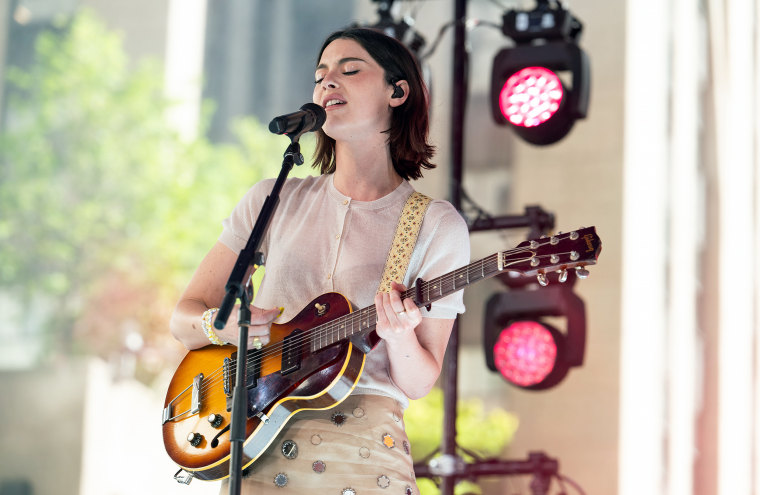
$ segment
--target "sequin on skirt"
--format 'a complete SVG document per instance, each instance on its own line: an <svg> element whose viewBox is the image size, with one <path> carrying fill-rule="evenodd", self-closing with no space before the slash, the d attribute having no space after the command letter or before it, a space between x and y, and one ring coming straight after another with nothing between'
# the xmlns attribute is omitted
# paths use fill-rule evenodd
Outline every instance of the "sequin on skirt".
<svg viewBox="0 0 760 495"><path fill-rule="evenodd" d="M333 408L322 411L303 411L295 416L272 443L264 455L247 468L241 491L242 495L294 494L327 495L365 495L373 493L418 495L409 443L404 430L401 405L392 398L375 395L353 395ZM223 480L220 495L229 493L228 480Z"/></svg>

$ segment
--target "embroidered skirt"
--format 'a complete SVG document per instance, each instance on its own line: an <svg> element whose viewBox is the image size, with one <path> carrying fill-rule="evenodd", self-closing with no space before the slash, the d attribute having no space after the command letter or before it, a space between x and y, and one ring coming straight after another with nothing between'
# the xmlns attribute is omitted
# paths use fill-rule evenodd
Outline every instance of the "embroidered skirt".
<svg viewBox="0 0 760 495"><path fill-rule="evenodd" d="M284 428L263 456L249 466L244 474L241 491L243 495L291 494L333 495L361 495L370 494L418 495L409 442L404 430L402 407L395 399L376 395L352 395L332 409L321 411L303 411L296 415ZM222 482L220 495L229 493L228 479Z"/></svg>

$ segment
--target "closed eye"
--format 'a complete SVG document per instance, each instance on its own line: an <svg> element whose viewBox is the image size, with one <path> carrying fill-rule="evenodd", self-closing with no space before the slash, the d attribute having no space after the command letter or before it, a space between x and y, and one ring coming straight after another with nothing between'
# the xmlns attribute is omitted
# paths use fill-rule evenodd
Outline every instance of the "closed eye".
<svg viewBox="0 0 760 495"><path fill-rule="evenodd" d="M352 70L354 71L349 71L343 72L344 75L351 76L356 74L360 71L358 70ZM323 80L325 78L320 78L316 80L315 79L315 84L320 84Z"/></svg>

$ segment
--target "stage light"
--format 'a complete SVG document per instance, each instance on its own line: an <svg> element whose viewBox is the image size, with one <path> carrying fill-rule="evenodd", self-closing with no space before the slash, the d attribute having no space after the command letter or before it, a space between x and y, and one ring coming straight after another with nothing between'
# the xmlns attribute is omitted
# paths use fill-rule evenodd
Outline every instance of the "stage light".
<svg viewBox="0 0 760 495"><path fill-rule="evenodd" d="M577 119L586 118L590 88L588 57L577 44L582 28L581 23L559 4L552 6L548 0L544 0L532 11L509 11L504 14L502 32L514 41L515 47L502 49L495 57L493 63L491 87L491 106L493 117L497 124L511 126L518 135L531 144L546 145L559 141L570 131Z"/></svg>
<svg viewBox="0 0 760 495"><path fill-rule="evenodd" d="M515 321L500 332L494 345L493 350L495 367L508 381L522 387L530 387L543 382L555 368L557 362L558 348L561 343L557 330L550 326L533 321Z"/></svg>
<svg viewBox="0 0 760 495"><path fill-rule="evenodd" d="M428 89L429 98L432 102L432 73L423 51L426 45L426 39L414 28L415 22L414 18L407 16L400 16L392 14L396 5L395 0L371 0L378 5L377 11L378 19L373 23L353 22L349 27L362 27L376 30L401 42L412 54L417 62L424 81Z"/></svg>
<svg viewBox="0 0 760 495"><path fill-rule="evenodd" d="M582 365L585 345L585 307L583 301L571 290L572 281L569 285L559 284L554 286L533 288L529 287L513 289L493 295L487 302L483 343L487 367L493 371L497 371L509 382L516 386L531 390L542 390L555 386L564 379L570 368ZM559 330L558 326L564 327L564 332Z"/></svg>

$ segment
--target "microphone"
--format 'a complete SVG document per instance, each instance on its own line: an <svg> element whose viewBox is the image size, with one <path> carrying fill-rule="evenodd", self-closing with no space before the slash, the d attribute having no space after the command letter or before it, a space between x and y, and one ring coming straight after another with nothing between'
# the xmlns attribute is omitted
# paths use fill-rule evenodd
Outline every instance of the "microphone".
<svg viewBox="0 0 760 495"><path fill-rule="evenodd" d="M277 134L302 134L300 133L315 131L321 128L326 119L326 112L321 106L314 103L307 103L302 106L300 111L276 117L270 122L269 127L270 132Z"/></svg>

